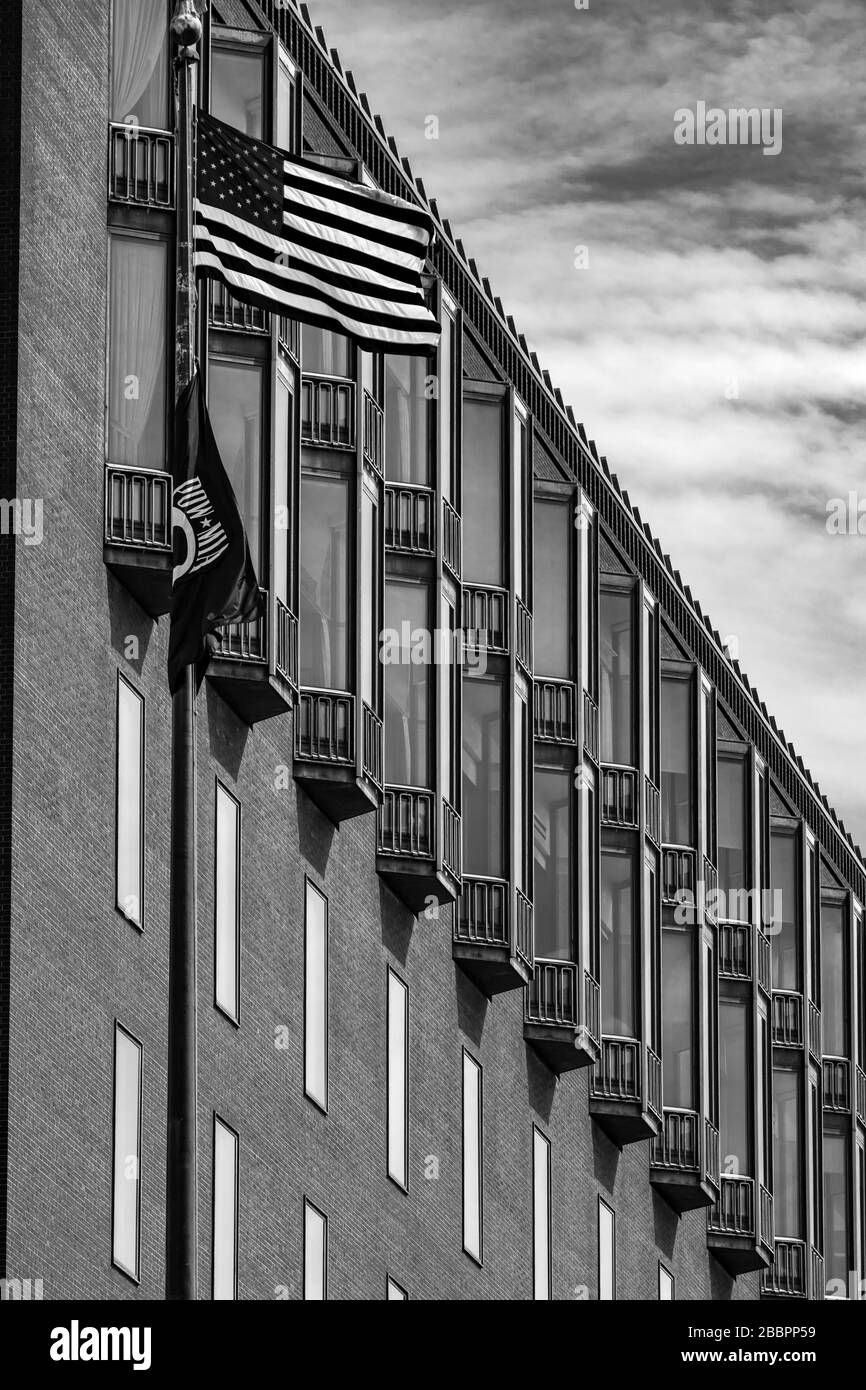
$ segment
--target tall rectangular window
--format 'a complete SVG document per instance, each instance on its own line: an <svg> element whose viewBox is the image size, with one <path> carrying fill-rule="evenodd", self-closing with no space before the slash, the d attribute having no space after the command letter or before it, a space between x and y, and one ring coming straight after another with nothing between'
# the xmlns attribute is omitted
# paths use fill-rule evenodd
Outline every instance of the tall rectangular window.
<svg viewBox="0 0 866 1390"><path fill-rule="evenodd" d="M168 108L169 89L168 74L168 26L169 14L166 0L114 0L112 34L111 120L118 123L133 122L145 128L165 130L169 125Z"/></svg>
<svg viewBox="0 0 866 1390"><path fill-rule="evenodd" d="M385 358L385 436L386 446L385 475L389 483L413 484L427 487L431 486L432 430L433 414L426 387L428 364L423 357L388 354Z"/></svg>
<svg viewBox="0 0 866 1390"><path fill-rule="evenodd" d="M349 619L350 597L349 516L349 481L345 478L304 475L302 482L300 633L300 659L301 685L314 688L339 691L348 689L350 661Z"/></svg>
<svg viewBox="0 0 866 1390"><path fill-rule="evenodd" d="M802 987L802 901L799 844L798 837L788 832L774 831L771 836L771 878L773 909L773 924L771 946L773 989L799 991ZM781 921L779 917L779 905L781 905Z"/></svg>
<svg viewBox="0 0 866 1390"><path fill-rule="evenodd" d="M668 1270L659 1261L658 1270L658 1297L659 1301L674 1301L675 1297L675 1284L673 1274Z"/></svg>
<svg viewBox="0 0 866 1390"><path fill-rule="evenodd" d="M304 1200L304 1300L323 1301L327 1299L327 1217L307 1200Z"/></svg>
<svg viewBox="0 0 866 1390"><path fill-rule="evenodd" d="M722 1171L747 1176L753 1175L751 1136L750 1087L751 1062L749 1040L747 1007L743 1001L724 1000L719 1002L720 1156Z"/></svg>
<svg viewBox="0 0 866 1390"><path fill-rule="evenodd" d="M663 1094L665 1107L695 1110L694 939L692 930L668 929L662 932L663 1046Z"/></svg>
<svg viewBox="0 0 866 1390"><path fill-rule="evenodd" d="M238 1134L215 1115L214 1122L213 1197L213 1300L233 1300L237 1298L237 1227L238 1205Z"/></svg>
<svg viewBox="0 0 866 1390"><path fill-rule="evenodd" d="M571 805L573 774L567 771L536 768L534 782L534 894L535 950L536 957L549 960L573 961L571 894L572 854L572 828Z"/></svg>
<svg viewBox="0 0 866 1390"><path fill-rule="evenodd" d="M694 846L692 750L693 737L692 682L681 678L665 677L662 681L661 758L661 785L662 839L665 844L688 846Z"/></svg>
<svg viewBox="0 0 866 1390"><path fill-rule="evenodd" d="M747 767L743 756L720 756L718 763L718 877L722 914L726 920L745 922L750 921L747 840Z"/></svg>
<svg viewBox="0 0 866 1390"><path fill-rule="evenodd" d="M393 971L388 969L387 1025L387 1129L388 1175L402 1187L408 1188L408 987Z"/></svg>
<svg viewBox="0 0 866 1390"><path fill-rule="evenodd" d="M599 713L602 762L632 767L636 765L634 718L634 645L633 618L634 602L632 593L602 589L599 599L599 647L601 680Z"/></svg>
<svg viewBox="0 0 866 1390"><path fill-rule="evenodd" d="M614 1211L599 1197L598 1204L598 1296L600 1301L614 1301L616 1297L615 1215Z"/></svg>
<svg viewBox="0 0 866 1390"><path fill-rule="evenodd" d="M114 233L110 234L110 252L108 396L108 458L111 463L154 470L165 469L167 298L167 242L155 238Z"/></svg>
<svg viewBox="0 0 866 1390"><path fill-rule="evenodd" d="M463 537L464 565L467 583L504 587L503 546L504 520L502 450L502 406L499 398L470 399L464 399L463 450Z"/></svg>
<svg viewBox="0 0 866 1390"><path fill-rule="evenodd" d="M211 87L210 110L217 118L254 139L261 140L271 133L265 129L266 117L264 95L265 69L265 52L263 48L248 46L238 49L213 43L211 54Z"/></svg>
<svg viewBox="0 0 866 1390"><path fill-rule="evenodd" d="M482 1259L483 1164L482 1147L482 1070L475 1060L464 1048L463 1055L463 1144L462 1166L463 1186L463 1249L480 1263Z"/></svg>
<svg viewBox="0 0 866 1390"><path fill-rule="evenodd" d="M802 1198L803 1170L802 1079L799 1069L775 1068L773 1074L774 1203L776 1238L803 1239L803 1205Z"/></svg>
<svg viewBox="0 0 866 1390"><path fill-rule="evenodd" d="M407 1291L391 1277L387 1275L386 1286L386 1297L387 1301L406 1301L408 1297Z"/></svg>
<svg viewBox="0 0 866 1390"><path fill-rule="evenodd" d="M240 806L234 797L217 780L215 810L215 999L217 1006L236 1022L239 1014L240 874Z"/></svg>
<svg viewBox="0 0 866 1390"><path fill-rule="evenodd" d="M847 913L843 904L823 901L821 912L821 982L823 1049L825 1056L850 1057L849 982L847 963L846 923Z"/></svg>
<svg viewBox="0 0 866 1390"><path fill-rule="evenodd" d="M328 899L307 879L305 903L305 1045L304 1050L305 1094L325 1111L328 1103Z"/></svg>
<svg viewBox="0 0 866 1390"><path fill-rule="evenodd" d="M464 873L485 877L504 877L504 824L502 739L503 727L503 690L501 682L465 676L463 685L463 824L474 828L464 841Z"/></svg>
<svg viewBox="0 0 866 1390"><path fill-rule="evenodd" d="M603 847L601 858L601 898L600 907L602 1032L608 1036L632 1038L637 1036L636 962L634 868L634 852Z"/></svg>
<svg viewBox="0 0 866 1390"><path fill-rule="evenodd" d="M850 1257L849 1202L848 1194L849 1140L847 1134L825 1130L823 1148L824 1214L824 1272L826 1281L841 1281L842 1297L847 1297Z"/></svg>
<svg viewBox="0 0 866 1390"><path fill-rule="evenodd" d="M293 601L290 571L290 541L289 516L291 505L291 491L294 403L294 397L287 378L279 367L276 374L276 395L274 457L274 492L273 567L275 596L288 608Z"/></svg>
<svg viewBox="0 0 866 1390"><path fill-rule="evenodd" d="M534 1300L547 1300L551 1299L551 1268L550 1141L533 1125L533 1244Z"/></svg>
<svg viewBox="0 0 866 1390"><path fill-rule="evenodd" d="M512 841L513 879L518 892L527 893L529 862L527 831L530 812L528 805L531 776L528 760L529 735L528 728L528 702L522 691L517 691L512 702L512 722L514 749L514 766L511 809L512 823Z"/></svg>
<svg viewBox="0 0 866 1390"><path fill-rule="evenodd" d="M525 510L526 478L528 443L528 431L526 415L522 406L517 405L514 412L513 425L513 467L514 473L512 523L513 584L516 596L522 600L527 599L528 563L529 549L525 532L524 514Z"/></svg>
<svg viewBox="0 0 866 1390"><path fill-rule="evenodd" d="M430 691L432 666L429 657L430 630L428 586L417 582L405 582L389 579L386 585L385 614L386 642L383 646L385 709L385 778L389 785L424 788L430 785L429 732Z"/></svg>
<svg viewBox="0 0 866 1390"><path fill-rule="evenodd" d="M360 605L360 697L374 712L378 710L378 697L376 664L377 648L377 618L379 582L378 511L376 500L367 486L363 484L361 496L362 508L360 534L362 583L359 597Z"/></svg>
<svg viewBox="0 0 866 1390"><path fill-rule="evenodd" d="M442 327L439 358L440 484L443 497L450 502L454 501L455 423L453 417L455 401L455 365L457 358L455 317L444 302L441 317Z"/></svg>
<svg viewBox="0 0 866 1390"><path fill-rule="evenodd" d="M143 921L143 822L144 800L144 704L142 696L118 673L117 696L116 798L116 905L129 920L141 927Z"/></svg>
<svg viewBox="0 0 866 1390"><path fill-rule="evenodd" d="M534 506L534 596L533 653L534 667L539 676L570 679L572 628L570 567L569 558L573 519L570 506L566 503L536 499Z"/></svg>
<svg viewBox="0 0 866 1390"><path fill-rule="evenodd" d="M279 149L291 153L295 152L297 139L297 99L296 70L287 55L281 51L279 57L277 87L276 144Z"/></svg>
<svg viewBox="0 0 866 1390"><path fill-rule="evenodd" d="M249 543L251 558L259 583L265 582L265 543L263 517L263 497L267 494L263 479L263 416L264 370L261 362L220 359L212 355L209 364L208 400L210 417L215 439L238 505Z"/></svg>
<svg viewBox="0 0 866 1390"><path fill-rule="evenodd" d="M115 1023L114 1046L113 1198L112 1241L112 1262L135 1280L139 1278L140 1229L141 1099L142 1045L119 1025Z"/></svg>

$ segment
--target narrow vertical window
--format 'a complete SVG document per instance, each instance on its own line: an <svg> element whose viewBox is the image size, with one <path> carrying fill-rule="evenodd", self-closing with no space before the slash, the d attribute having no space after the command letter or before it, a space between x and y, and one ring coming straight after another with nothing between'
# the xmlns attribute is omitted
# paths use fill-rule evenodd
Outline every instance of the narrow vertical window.
<svg viewBox="0 0 866 1390"><path fill-rule="evenodd" d="M115 233L110 236L109 350L108 361L108 462L135 468L162 470L165 466L167 299L167 243L156 238ZM146 517L132 517L133 525L145 526Z"/></svg>
<svg viewBox="0 0 866 1390"><path fill-rule="evenodd" d="M721 914L725 920L746 922L750 921L749 906L748 858L746 840L747 813L746 808L746 762L741 756L720 758L718 764L718 871L719 889L722 896Z"/></svg>
<svg viewBox="0 0 866 1390"><path fill-rule="evenodd" d="M536 768L534 780L534 880L533 887L535 930L535 956L540 959L569 961L574 960L572 934L571 884L573 840L571 806L573 774L566 771Z"/></svg>
<svg viewBox="0 0 866 1390"><path fill-rule="evenodd" d="M280 50L277 83L276 144L283 151L294 153L296 149L297 103L296 69L286 54Z"/></svg>
<svg viewBox="0 0 866 1390"><path fill-rule="evenodd" d="M349 574L349 486L348 479L307 475L302 479L301 531L300 656L301 684L316 689L347 690L350 657L349 630L350 583Z"/></svg>
<svg viewBox="0 0 866 1390"><path fill-rule="evenodd" d="M750 1107L750 1079L751 1067L746 1003L730 999L719 1003L720 1143L721 1168L723 1172L744 1175L752 1175Z"/></svg>
<svg viewBox="0 0 866 1390"><path fill-rule="evenodd" d="M144 703L142 697L118 674L117 699L116 801L116 905L129 920L141 927L143 920L143 811L144 789Z"/></svg>
<svg viewBox="0 0 866 1390"><path fill-rule="evenodd" d="M774 1202L775 1228L777 1238L803 1239L803 1212L802 1193L803 1171L802 1079L799 1069L776 1068L773 1073L773 1120Z"/></svg>
<svg viewBox="0 0 866 1390"><path fill-rule="evenodd" d="M846 964L846 912L843 904L824 901L821 911L821 996L824 1006L822 1017L824 1055L839 1057L850 1057L849 1024L849 988Z"/></svg>
<svg viewBox="0 0 866 1390"><path fill-rule="evenodd" d="M636 763L634 725L633 664L633 597L631 592L602 590L599 602L599 648L601 679L599 718L601 741L601 760L606 763L634 767Z"/></svg>
<svg viewBox="0 0 866 1390"><path fill-rule="evenodd" d="M408 1188L408 987L393 971L388 969L387 1027L388 1033L387 1071L387 1127L388 1175L404 1188Z"/></svg>
<svg viewBox="0 0 866 1390"><path fill-rule="evenodd" d="M328 1102L328 900L307 880L305 912L305 1045L304 1058L306 1095L325 1111Z"/></svg>
<svg viewBox="0 0 866 1390"><path fill-rule="evenodd" d="M234 1300L237 1296L238 1135L215 1114L214 1122L213 1195L213 1300Z"/></svg>
<svg viewBox="0 0 866 1390"><path fill-rule="evenodd" d="M464 560L467 582L502 587L504 583L503 550L504 519L502 465L502 407L499 398L470 399L464 401L463 459L463 514Z"/></svg>
<svg viewBox="0 0 866 1390"><path fill-rule="evenodd" d="M533 1125L533 1248L534 1300L549 1300L551 1296L551 1269L550 1142L540 1131Z"/></svg>
<svg viewBox="0 0 866 1390"><path fill-rule="evenodd" d="M485 877L504 877L503 839L504 835L502 743L503 721L503 690L500 682L473 677L463 677L463 825L472 826L474 832L466 838L464 849L464 870L467 874Z"/></svg>
<svg viewBox="0 0 866 1390"><path fill-rule="evenodd" d="M635 931L634 856L631 851L603 848L601 858L601 892L600 899L602 1032L607 1036L633 1038L637 1036L636 948Z"/></svg>
<svg viewBox="0 0 866 1390"><path fill-rule="evenodd" d="M304 1200L304 1300L324 1301L327 1297L327 1217L307 1200Z"/></svg>
<svg viewBox="0 0 866 1390"><path fill-rule="evenodd" d="M386 1283L386 1297L387 1301L406 1301L408 1297L407 1291L388 1275Z"/></svg>
<svg viewBox="0 0 866 1390"><path fill-rule="evenodd" d="M114 0L112 35L111 119L115 122L162 130L168 127L168 8L165 0Z"/></svg>
<svg viewBox="0 0 866 1390"><path fill-rule="evenodd" d="M419 660L419 643L429 643L429 591L425 584L389 580L386 585L386 615L385 626L389 644L383 648L385 711L385 777L389 785L424 788L430 785L429 734L430 687L432 666L428 659Z"/></svg>
<svg viewBox="0 0 866 1390"><path fill-rule="evenodd" d="M841 1285L840 1297L847 1297L850 1262L848 1179L849 1140L847 1134L825 1130L823 1143L824 1227L825 1279L828 1285L834 1280L836 1289Z"/></svg>
<svg viewBox="0 0 866 1390"><path fill-rule="evenodd" d="M662 932L663 1045L663 1093L665 1107L689 1110L695 1109L694 1019L694 931L670 928Z"/></svg>
<svg viewBox="0 0 866 1390"><path fill-rule="evenodd" d="M386 448L385 475L389 482L431 486L431 429L433 416L426 388L427 361L420 357L405 357L389 353L385 358L385 434Z"/></svg>
<svg viewBox="0 0 866 1390"><path fill-rule="evenodd" d="M211 52L211 112L222 121L256 140L265 138L264 86L265 54L263 49L251 46L242 50L215 44Z"/></svg>
<svg viewBox="0 0 866 1390"><path fill-rule="evenodd" d="M572 610L569 562L570 538L573 522L570 507L565 503L536 499L534 507L534 593L536 597L533 637L534 668L540 676L570 679L571 673Z"/></svg>
<svg viewBox="0 0 866 1390"><path fill-rule="evenodd" d="M693 734L692 711L692 685L690 680L669 677L662 680L661 763L662 839L665 844L687 846L694 845L693 823L692 748Z"/></svg>
<svg viewBox="0 0 866 1390"><path fill-rule="evenodd" d="M660 1263L658 1264L658 1297L659 1301L674 1301L675 1295L675 1284L673 1274Z"/></svg>
<svg viewBox="0 0 866 1390"><path fill-rule="evenodd" d="M218 781L216 785L215 836L215 1001L220 1009L237 1023L239 1015L240 864L240 804Z"/></svg>
<svg viewBox="0 0 866 1390"><path fill-rule="evenodd" d="M773 989L798 991L802 989L802 898L800 876L800 855L797 835L780 831L771 834L771 882L773 890L773 931L771 947Z"/></svg>
<svg viewBox="0 0 866 1390"><path fill-rule="evenodd" d="M291 488L294 405L294 398L287 378L279 368L276 374L275 437L274 442L274 495L273 568L275 597L287 608L292 604L290 572L290 542L289 515L291 503Z"/></svg>
<svg viewBox="0 0 866 1390"><path fill-rule="evenodd" d="M141 1096L142 1045L116 1023L114 1041L113 1204L112 1262L136 1281L139 1275L140 1229Z"/></svg>
<svg viewBox="0 0 866 1390"><path fill-rule="evenodd" d="M600 1301L614 1301L616 1297L615 1225L615 1212L599 1197L598 1204L598 1296Z"/></svg>
<svg viewBox="0 0 866 1390"><path fill-rule="evenodd" d="M265 532L263 514L267 489L264 479L263 437L267 437L267 430L263 431L265 374L261 362L246 360L228 360L212 356L209 363L208 400L210 417L215 438L244 523L254 569L260 583L266 582Z"/></svg>
<svg viewBox="0 0 866 1390"><path fill-rule="evenodd" d="M480 1263L482 1259L482 1073L480 1065L464 1049L463 1054L463 1248L469 1255Z"/></svg>

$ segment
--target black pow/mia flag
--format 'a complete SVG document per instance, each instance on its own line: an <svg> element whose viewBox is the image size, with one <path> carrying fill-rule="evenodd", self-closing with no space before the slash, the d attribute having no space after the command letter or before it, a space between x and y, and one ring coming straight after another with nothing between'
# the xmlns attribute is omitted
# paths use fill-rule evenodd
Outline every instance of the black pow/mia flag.
<svg viewBox="0 0 866 1390"><path fill-rule="evenodd" d="M195 664L198 685L218 644L212 635L223 624L251 621L262 615L263 605L236 499L220 457L203 398L198 369L177 401L175 419L174 482L172 511L173 569L168 675L172 695L180 686L185 666Z"/></svg>

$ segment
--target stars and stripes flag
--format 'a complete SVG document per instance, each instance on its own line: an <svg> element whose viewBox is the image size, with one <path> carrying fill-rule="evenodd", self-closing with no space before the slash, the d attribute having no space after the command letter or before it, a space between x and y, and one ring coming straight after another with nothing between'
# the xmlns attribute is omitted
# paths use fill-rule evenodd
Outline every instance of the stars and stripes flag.
<svg viewBox="0 0 866 1390"><path fill-rule="evenodd" d="M196 124L197 165L194 228L196 269L222 282L233 296L268 311L350 335L363 349L389 348L402 354L429 352L438 342L440 327L425 303L421 275L433 230L432 220L422 209L387 193L333 175L311 161L295 157L247 136L210 115L199 112Z"/></svg>

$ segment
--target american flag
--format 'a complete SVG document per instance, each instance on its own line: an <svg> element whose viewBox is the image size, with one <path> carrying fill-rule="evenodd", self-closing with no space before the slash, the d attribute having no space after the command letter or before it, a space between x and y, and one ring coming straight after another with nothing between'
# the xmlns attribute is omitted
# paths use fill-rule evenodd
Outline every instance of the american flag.
<svg viewBox="0 0 866 1390"><path fill-rule="evenodd" d="M195 267L222 282L233 296L274 313L347 334L370 351L390 347L403 354L429 352L438 342L440 327L425 303L421 275L433 229L431 218L419 208L388 193L337 177L308 160L293 157L247 136L207 114L199 113L196 125Z"/></svg>

